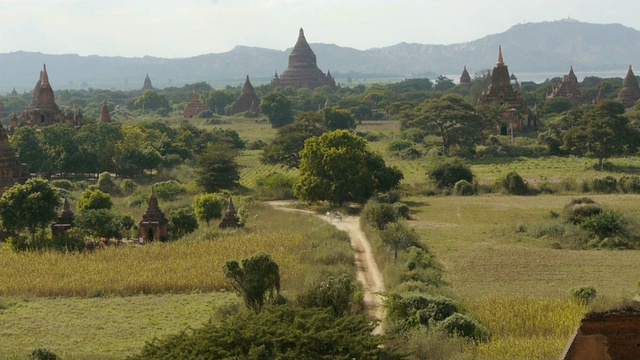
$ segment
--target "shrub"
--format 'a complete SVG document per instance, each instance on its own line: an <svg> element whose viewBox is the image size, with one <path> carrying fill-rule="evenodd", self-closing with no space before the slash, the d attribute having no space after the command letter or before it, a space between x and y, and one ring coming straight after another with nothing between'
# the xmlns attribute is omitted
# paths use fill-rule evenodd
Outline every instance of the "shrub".
<svg viewBox="0 0 640 360"><path fill-rule="evenodd" d="M628 235L628 222L621 213L610 210L606 210L591 216L583 218L580 224L581 227L598 237L601 240L608 237L617 235L625 237Z"/></svg>
<svg viewBox="0 0 640 360"><path fill-rule="evenodd" d="M104 172L99 175L98 183L97 181L97 186L99 190L110 195L115 196L120 194L120 189L114 181L110 173L108 172Z"/></svg>
<svg viewBox="0 0 640 360"><path fill-rule="evenodd" d="M400 278L402 282L419 282L428 285L439 287L445 284L440 266L436 261L434 256L418 244L415 243L407 249L409 253L408 258L404 264Z"/></svg>
<svg viewBox="0 0 640 360"><path fill-rule="evenodd" d="M276 200L291 199L295 198L293 191L293 186L296 181L296 177L276 172L274 172L260 177L256 180L256 190L261 197L265 199Z"/></svg>
<svg viewBox="0 0 640 360"><path fill-rule="evenodd" d="M30 358L34 360L58 360L61 358L56 355L56 354L49 350L45 348L38 348L32 352Z"/></svg>
<svg viewBox="0 0 640 360"><path fill-rule="evenodd" d="M500 189L511 195L526 195L529 191L527 184L523 179L517 172L513 171L508 173L504 176L496 181L496 186Z"/></svg>
<svg viewBox="0 0 640 360"><path fill-rule="evenodd" d="M355 297L358 287L351 275L343 274L337 277L330 276L319 282L298 296L297 303L304 308L310 308L314 307L327 308L331 310L334 316L338 317L352 313L356 313L358 309L362 309L363 303L357 303L359 298Z"/></svg>
<svg viewBox="0 0 640 360"><path fill-rule="evenodd" d="M247 142L247 146L246 144L248 150L262 150L266 145L266 144L263 140L259 139L255 141L251 141Z"/></svg>
<svg viewBox="0 0 640 360"><path fill-rule="evenodd" d="M611 176L607 176L603 178L597 178L593 179L591 183L591 187L592 191L599 193L603 193L608 194L615 193L617 192L618 184L617 179Z"/></svg>
<svg viewBox="0 0 640 360"><path fill-rule="evenodd" d="M154 184L154 189L157 197L162 200L169 201L173 200L179 196L187 193L187 189L185 186L174 180L170 180Z"/></svg>
<svg viewBox="0 0 640 360"><path fill-rule="evenodd" d="M400 140L396 140L392 142L387 146L387 150L390 151L394 151L398 152L412 147L413 146L413 142L408 140L404 140L402 139Z"/></svg>
<svg viewBox="0 0 640 360"><path fill-rule="evenodd" d="M174 209L169 212L169 218L168 231L174 239L178 239L187 234L194 232L198 227L198 220L193 210L189 207L184 207L182 208Z"/></svg>
<svg viewBox="0 0 640 360"><path fill-rule="evenodd" d="M64 179L59 179L61 180L54 180L50 181L50 184L55 187L69 191L73 190L74 187L72 182L68 180Z"/></svg>
<svg viewBox="0 0 640 360"><path fill-rule="evenodd" d="M583 305L587 305L591 303L595 299L597 292L595 288L591 286L580 286L570 290L570 294L573 299L579 303Z"/></svg>
<svg viewBox="0 0 640 360"><path fill-rule="evenodd" d="M619 179L618 186L621 192L637 194L640 193L640 176L624 176Z"/></svg>
<svg viewBox="0 0 640 360"><path fill-rule="evenodd" d="M427 328L444 320L455 313L459 311L458 307L449 299L442 297L437 297L427 296L420 294L402 294L392 293L384 300L384 306L387 311L387 319L393 328L389 330L393 332L402 333L416 327L422 326Z"/></svg>
<svg viewBox="0 0 640 360"><path fill-rule="evenodd" d="M416 148L412 146L412 147L405 149L400 152L400 157L403 159L410 160L414 160L422 157L422 152Z"/></svg>
<svg viewBox="0 0 640 360"><path fill-rule="evenodd" d="M394 204L400 200L401 199L401 195L399 191L395 190L390 190L390 191L382 193L378 192L373 196L373 200L374 200L380 203Z"/></svg>
<svg viewBox="0 0 640 360"><path fill-rule="evenodd" d="M394 205L398 214L398 216L403 218L407 220L411 220L410 211L410 210L409 206L403 203L395 203Z"/></svg>
<svg viewBox="0 0 640 360"><path fill-rule="evenodd" d="M113 204L111 198L111 196L97 189L93 190L87 188L82 194L77 204L78 212L81 213L88 210L106 209L108 210L112 208Z"/></svg>
<svg viewBox="0 0 640 360"><path fill-rule="evenodd" d="M437 328L451 335L473 339L477 341L485 341L489 339L489 333L487 329L479 323L476 319L468 317L459 313L455 313L440 323Z"/></svg>
<svg viewBox="0 0 640 360"><path fill-rule="evenodd" d="M131 179L126 179L124 180L123 180L121 185L122 191L125 195L128 195L133 194L137 187L137 184Z"/></svg>
<svg viewBox="0 0 640 360"><path fill-rule="evenodd" d="M474 195L475 191L472 184L465 180L461 180L457 182L456 182L453 189L453 193L454 195L463 196L467 196Z"/></svg>
<svg viewBox="0 0 640 360"><path fill-rule="evenodd" d="M457 181L465 180L469 183L473 181L473 174L469 166L465 164L459 159L452 159L440 163L431 169L428 173L429 178L440 188L450 188L454 186Z"/></svg>
<svg viewBox="0 0 640 360"><path fill-rule="evenodd" d="M383 230L387 224L397 221L398 217L398 213L394 205L390 204L373 202L369 201L365 206L363 210L362 215L366 222L374 227L379 230Z"/></svg>

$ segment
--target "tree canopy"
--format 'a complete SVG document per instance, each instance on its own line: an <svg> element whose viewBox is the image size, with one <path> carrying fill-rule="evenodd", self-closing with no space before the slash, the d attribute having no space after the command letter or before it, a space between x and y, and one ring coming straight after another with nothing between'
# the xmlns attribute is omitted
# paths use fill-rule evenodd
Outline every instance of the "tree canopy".
<svg viewBox="0 0 640 360"><path fill-rule="evenodd" d="M237 152L228 147L215 144L210 144L205 153L198 157L195 171L196 175L196 183L206 191L204 192L213 193L223 189L229 189L237 185L240 178L239 170L236 161Z"/></svg>
<svg viewBox="0 0 640 360"><path fill-rule="evenodd" d="M366 141L351 132L344 130L337 130L307 140L301 155L300 177L294 187L294 193L298 198L309 202L326 200L334 204L341 204L351 201L363 202L377 192L385 192L396 187L404 176L396 167L387 167L381 156L368 150Z"/></svg>
<svg viewBox="0 0 640 360"><path fill-rule="evenodd" d="M251 257L242 260L242 268L236 260L227 261L223 269L225 276L231 281L232 285L243 298L246 306L259 314L266 301L273 303L277 300L280 290L280 279L279 266L268 254L262 253L257 253Z"/></svg>
<svg viewBox="0 0 640 360"><path fill-rule="evenodd" d="M268 94L261 99L260 105L260 109L263 114L266 115L273 128L278 128L292 123L294 119L292 109L292 102L280 91L275 91Z"/></svg>

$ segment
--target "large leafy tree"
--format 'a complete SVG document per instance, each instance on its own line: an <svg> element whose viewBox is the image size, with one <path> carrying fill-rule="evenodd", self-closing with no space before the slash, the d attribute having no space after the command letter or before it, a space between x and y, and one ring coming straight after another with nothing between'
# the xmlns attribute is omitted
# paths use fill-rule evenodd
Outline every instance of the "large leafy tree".
<svg viewBox="0 0 640 360"><path fill-rule="evenodd" d="M324 118L320 113L305 112L298 114L294 123L280 128L277 132L273 140L263 150L261 161L266 164L283 164L290 167L298 168L300 165L300 152L303 150L305 141L310 138L316 136L320 136L327 131Z"/></svg>
<svg viewBox="0 0 640 360"><path fill-rule="evenodd" d="M354 134L346 130L337 130L307 140L304 149L301 153L300 175L298 181L294 186L294 194L301 199L309 202L326 200L334 204L342 204L350 201L363 202L377 192L384 192L395 188L403 177L402 173L396 168L387 166L381 156L368 150L366 141Z"/></svg>
<svg viewBox="0 0 640 360"><path fill-rule="evenodd" d="M266 115L273 128L278 128L293 123L294 119L292 109L292 101L284 95L281 91L275 91L268 94L261 99L260 104L260 109L263 114Z"/></svg>
<svg viewBox="0 0 640 360"><path fill-rule="evenodd" d="M172 209L169 213L169 217L170 221L169 223L168 230L174 239L178 239L185 235L189 234L195 231L199 226L198 221L194 212L192 208L186 207L176 209Z"/></svg>
<svg viewBox="0 0 640 360"><path fill-rule="evenodd" d="M577 155L591 157L597 159L601 170L603 167L603 160L610 157L635 151L638 146L639 131L630 125L628 120L624 114L624 108L622 104L612 101L602 101L593 109L585 114L580 123L566 131L563 138L563 147L571 153Z"/></svg>
<svg viewBox="0 0 640 360"><path fill-rule="evenodd" d="M206 222L208 227L210 225L210 221L217 218L221 218L224 207L224 200L215 194L203 194L194 198L194 207L195 213L198 219Z"/></svg>
<svg viewBox="0 0 640 360"><path fill-rule="evenodd" d="M24 185L20 184L16 184L5 192L0 199L0 217L3 229L9 233L15 233L20 231L27 230L33 240L38 229L42 229L56 219L56 208L61 205L61 201L56 191L50 185L47 181L41 178L33 178L28 180Z"/></svg>
<svg viewBox="0 0 640 360"><path fill-rule="evenodd" d="M205 153L198 157L195 171L196 175L196 183L207 192L212 193L216 192L222 189L228 189L236 186L240 178L239 169L236 160L237 152L227 146L212 144L207 149Z"/></svg>
<svg viewBox="0 0 640 360"><path fill-rule="evenodd" d="M236 260L227 261L223 268L225 276L230 280L232 285L235 289L243 298L246 306L257 313L260 312L266 301L274 303L278 298L280 290L280 279L279 266L268 254L262 253L257 253L251 257L242 260L242 267Z"/></svg>
<svg viewBox="0 0 640 360"><path fill-rule="evenodd" d="M349 110L341 109L337 107L327 108L322 110L326 126L330 131L341 129L354 131L356 127L356 121L352 114Z"/></svg>
<svg viewBox="0 0 640 360"><path fill-rule="evenodd" d="M17 129L10 139L12 147L15 149L20 161L26 163L29 167L30 171L34 173L41 173L42 164L47 162L48 154L44 150L36 128L28 126L24 126Z"/></svg>
<svg viewBox="0 0 640 360"><path fill-rule="evenodd" d="M458 95L454 94L449 94L437 100L426 100L415 108L402 114L402 129L417 128L428 134L436 136L441 139L444 153L448 155L452 146L456 146L469 147L487 138L483 131L485 127L485 121L481 115L477 112L475 107Z"/></svg>

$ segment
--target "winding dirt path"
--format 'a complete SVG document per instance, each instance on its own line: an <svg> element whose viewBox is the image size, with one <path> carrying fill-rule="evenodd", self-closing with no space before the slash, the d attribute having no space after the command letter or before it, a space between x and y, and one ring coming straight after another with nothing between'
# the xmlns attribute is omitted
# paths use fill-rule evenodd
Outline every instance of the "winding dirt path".
<svg viewBox="0 0 640 360"><path fill-rule="evenodd" d="M355 216L346 216L341 220L318 214L312 211L287 208L293 204L291 201L272 201L266 203L283 211L305 213L311 215L316 216L333 225L338 229L348 233L351 240L351 244L355 254L355 261L357 269L357 278L363 285L365 306L368 314L382 321L384 317L381 293L385 291L384 279L375 261L371 246L365 235L360 228L359 223L359 217ZM374 334L383 334L381 321L374 331Z"/></svg>

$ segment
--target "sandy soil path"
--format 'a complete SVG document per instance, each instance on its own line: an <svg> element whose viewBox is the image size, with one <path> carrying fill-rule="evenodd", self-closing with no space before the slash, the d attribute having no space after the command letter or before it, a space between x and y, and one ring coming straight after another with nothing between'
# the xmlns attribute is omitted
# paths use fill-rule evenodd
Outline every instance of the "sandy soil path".
<svg viewBox="0 0 640 360"><path fill-rule="evenodd" d="M340 230L347 232L351 240L351 244L355 254L355 260L357 268L357 279L362 283L365 294L364 298L366 309L369 315L380 320L384 318L381 293L385 291L384 279L375 261L370 243L360 228L359 223L359 217L355 216L344 216L341 220L318 214L311 211L289 208L293 202L287 201L272 201L267 203L272 206L284 211L288 211L304 213L318 217L330 223ZM375 334L382 334L383 330L380 322L374 331Z"/></svg>

